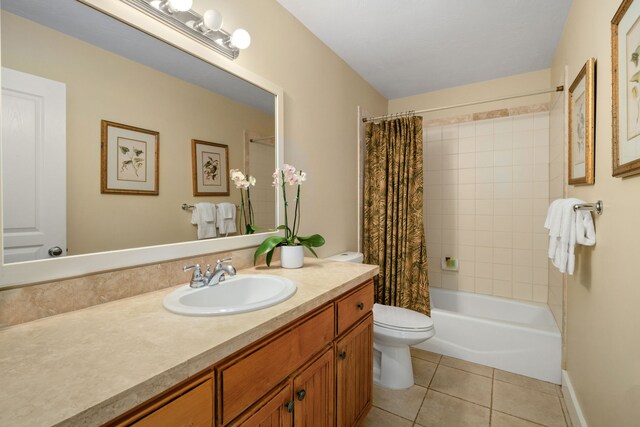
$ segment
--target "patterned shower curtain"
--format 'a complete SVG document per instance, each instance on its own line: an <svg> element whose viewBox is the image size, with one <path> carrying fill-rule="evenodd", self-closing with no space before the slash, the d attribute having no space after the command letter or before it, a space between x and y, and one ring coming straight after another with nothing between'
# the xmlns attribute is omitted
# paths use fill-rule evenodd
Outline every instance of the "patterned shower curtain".
<svg viewBox="0 0 640 427"><path fill-rule="evenodd" d="M427 271L427 258L423 219L423 174L422 117L413 116L366 124L366 156L364 170L364 194L363 241L364 262L380 266L380 273L375 280L375 300L381 304L403 307L430 315L430 307Z"/></svg>

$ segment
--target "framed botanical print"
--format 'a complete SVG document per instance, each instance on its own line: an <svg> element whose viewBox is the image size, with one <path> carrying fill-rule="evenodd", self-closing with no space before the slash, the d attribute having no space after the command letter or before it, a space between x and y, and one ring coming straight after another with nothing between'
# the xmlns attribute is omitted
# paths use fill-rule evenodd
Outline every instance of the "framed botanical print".
<svg viewBox="0 0 640 427"><path fill-rule="evenodd" d="M159 195L159 132L153 131L108 121L102 119L101 124L101 193L129 194L140 195Z"/></svg>
<svg viewBox="0 0 640 427"><path fill-rule="evenodd" d="M569 133L568 138L568 183L574 185L594 183L594 170L595 110L595 68L596 62L595 58L590 58L582 68L569 89L568 110Z"/></svg>
<svg viewBox="0 0 640 427"><path fill-rule="evenodd" d="M611 26L612 58L612 144L613 176L623 177L640 173L640 0L624 0L612 20Z"/></svg>
<svg viewBox="0 0 640 427"><path fill-rule="evenodd" d="M192 144L193 191L193 196L229 196L229 177L228 146L221 144L197 140L193 139Z"/></svg>

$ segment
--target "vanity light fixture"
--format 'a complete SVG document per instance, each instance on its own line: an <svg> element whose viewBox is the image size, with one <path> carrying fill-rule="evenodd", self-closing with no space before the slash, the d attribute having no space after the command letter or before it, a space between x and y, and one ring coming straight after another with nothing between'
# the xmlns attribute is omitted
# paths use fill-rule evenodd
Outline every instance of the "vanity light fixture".
<svg viewBox="0 0 640 427"><path fill-rule="evenodd" d="M251 40L249 33L243 29L237 29L231 34L222 29L223 19L222 14L216 10L206 10L202 16L191 9L194 0L121 0L124 2L150 15L180 32L206 45L229 59L237 59L240 50L249 47Z"/></svg>

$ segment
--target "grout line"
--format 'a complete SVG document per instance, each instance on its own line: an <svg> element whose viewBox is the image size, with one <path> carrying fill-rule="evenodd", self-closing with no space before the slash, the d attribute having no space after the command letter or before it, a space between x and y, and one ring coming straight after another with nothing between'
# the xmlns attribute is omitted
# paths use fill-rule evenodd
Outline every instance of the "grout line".
<svg viewBox="0 0 640 427"><path fill-rule="evenodd" d="M506 381L505 381L498 379L493 379L496 381L513 386L514 386L527 390L554 397L559 397L556 392L553 394L542 391L541 391L537 389Z"/></svg>
<svg viewBox="0 0 640 427"><path fill-rule="evenodd" d="M373 405L375 408L379 410L387 413L400 418L404 420L411 421L411 420L395 413L389 411L383 408L381 408L377 406Z"/></svg>
<svg viewBox="0 0 640 427"><path fill-rule="evenodd" d="M465 402L470 403L474 405L489 409L491 410L491 407L475 402L454 395L435 389L428 389L433 391L453 398L464 401Z"/></svg>
<svg viewBox="0 0 640 427"><path fill-rule="evenodd" d="M511 417L521 420L522 420L535 425L545 427L545 425L539 423L525 418L501 411L495 410L495 412L501 413L501 414L510 416Z"/></svg>
<svg viewBox="0 0 640 427"><path fill-rule="evenodd" d="M489 426L491 426L493 419L492 421L493 405L493 401L494 389L495 379L492 378L491 383L491 390L490 403L489 422Z"/></svg>

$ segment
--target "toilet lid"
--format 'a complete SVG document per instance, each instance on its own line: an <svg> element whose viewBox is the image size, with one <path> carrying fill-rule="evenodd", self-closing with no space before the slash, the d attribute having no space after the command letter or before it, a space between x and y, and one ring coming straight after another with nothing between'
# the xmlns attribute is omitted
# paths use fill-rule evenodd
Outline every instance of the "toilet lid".
<svg viewBox="0 0 640 427"><path fill-rule="evenodd" d="M408 309L397 307L378 304L374 304L373 308L374 324L391 329L398 330L403 330L424 331L433 329L433 320L429 317L421 313Z"/></svg>

